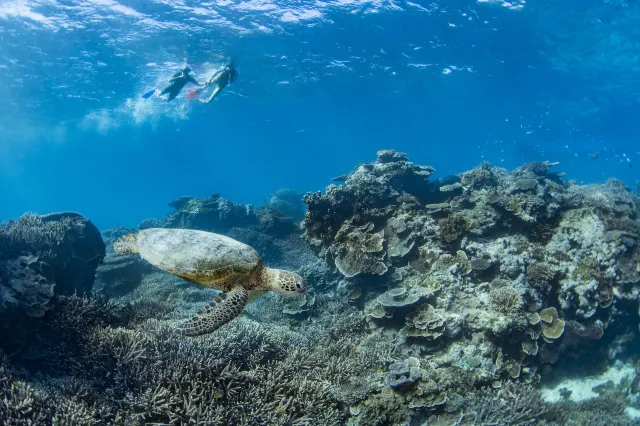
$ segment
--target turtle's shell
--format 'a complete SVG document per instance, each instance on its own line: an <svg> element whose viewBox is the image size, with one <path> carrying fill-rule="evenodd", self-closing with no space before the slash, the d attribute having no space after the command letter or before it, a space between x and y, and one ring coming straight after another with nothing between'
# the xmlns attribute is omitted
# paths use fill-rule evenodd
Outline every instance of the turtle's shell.
<svg viewBox="0 0 640 426"><path fill-rule="evenodd" d="M154 228L140 230L137 239L137 245L140 256L147 261L157 267L182 278L208 287L226 290L224 283L231 275L239 276L249 275L262 265L262 259L252 247L220 234L188 229Z"/></svg>

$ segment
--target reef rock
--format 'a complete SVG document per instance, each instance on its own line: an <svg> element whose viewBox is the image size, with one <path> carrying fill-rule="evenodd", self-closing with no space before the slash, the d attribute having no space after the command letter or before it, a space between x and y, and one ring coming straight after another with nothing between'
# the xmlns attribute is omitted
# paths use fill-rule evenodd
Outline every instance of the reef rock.
<svg viewBox="0 0 640 426"><path fill-rule="evenodd" d="M96 269L105 257L105 246L99 231L88 219L77 213L63 212L40 216L33 214L25 214L17 220L8 222L0 228L0 312L12 308L16 308L31 316L41 316L48 308L49 302L54 295L83 295L91 292L94 282Z"/></svg>
<svg viewBox="0 0 640 426"><path fill-rule="evenodd" d="M435 171L432 167L415 165L407 160L406 154L390 150L379 152L377 162L361 165L346 177L342 186L329 185L324 196L321 192L305 194L304 200L307 206L307 211L303 225L306 239L314 246L327 249L324 253L332 258L339 270L348 278L362 273L380 275L385 273L392 258L402 258L410 252L416 243L424 221L418 221L408 213L435 192L434 187L428 181L428 177Z"/></svg>
<svg viewBox="0 0 640 426"><path fill-rule="evenodd" d="M303 194L296 190L284 188L286 189L280 189L270 196L265 206L278 211L283 215L289 217L298 223L304 218L305 210L305 206L303 202Z"/></svg>
<svg viewBox="0 0 640 426"><path fill-rule="evenodd" d="M219 196L219 193L208 198L200 199L189 197L181 197L169 203L169 206L173 207L175 211L169 214L162 222L164 227L187 228L204 230L219 233L226 233L230 228L248 226L257 224L258 220L251 205L240 204L236 204Z"/></svg>
<svg viewBox="0 0 640 426"><path fill-rule="evenodd" d="M493 360L479 362L473 380L493 380L498 376L537 381L539 365L559 360L570 347L575 355L603 336L612 322L620 329L638 329L628 322L634 315L617 308L617 303L637 304L638 292L635 285L640 279L638 199L619 181L609 180L606 184L582 186L562 180L562 174L551 171L558 163L538 162L526 164L511 171L484 163L454 179L428 181L435 169L412 164L403 152L380 151L376 162L361 165L341 179L341 186L330 185L324 193L306 193L307 214L303 223L304 237L329 264L334 264L345 279L357 286L367 322L371 328L400 337L405 354L428 353L437 359L455 348L475 354L478 347L485 348L482 356ZM454 343L453 336L468 336L468 343Z"/></svg>

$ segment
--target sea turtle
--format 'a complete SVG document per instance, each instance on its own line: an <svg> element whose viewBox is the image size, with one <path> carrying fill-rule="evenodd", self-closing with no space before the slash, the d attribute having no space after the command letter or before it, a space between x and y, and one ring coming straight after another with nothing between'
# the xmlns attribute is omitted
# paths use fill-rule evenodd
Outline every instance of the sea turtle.
<svg viewBox="0 0 640 426"><path fill-rule="evenodd" d="M261 257L252 247L220 234L190 229L158 228L148 228L121 237L114 244L115 252L122 254L132 254L137 253L146 261L159 268L190 282L222 291L204 308L191 319L181 324L178 328L183 335L196 336L210 333L232 320L241 313L250 298L255 299L270 290L286 296L294 296L306 293L305 281L297 274L288 271L266 267Z"/></svg>

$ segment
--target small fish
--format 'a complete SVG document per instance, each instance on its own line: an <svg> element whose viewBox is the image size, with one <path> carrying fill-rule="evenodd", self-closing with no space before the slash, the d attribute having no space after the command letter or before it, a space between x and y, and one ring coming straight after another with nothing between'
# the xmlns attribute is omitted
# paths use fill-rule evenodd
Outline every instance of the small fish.
<svg viewBox="0 0 640 426"><path fill-rule="evenodd" d="M223 397L224 397L224 393L222 392L216 392L215 394L214 392L213 398L215 399L219 399Z"/></svg>

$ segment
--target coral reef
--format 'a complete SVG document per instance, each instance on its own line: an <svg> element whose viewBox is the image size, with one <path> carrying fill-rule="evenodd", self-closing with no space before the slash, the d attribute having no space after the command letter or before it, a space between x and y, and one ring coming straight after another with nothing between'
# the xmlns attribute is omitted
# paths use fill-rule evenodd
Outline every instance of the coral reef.
<svg viewBox="0 0 640 426"><path fill-rule="evenodd" d="M616 324L612 334L639 328L629 311L630 302L637 294L632 284L639 281L637 200L619 181L611 180L603 185L581 186L561 180L561 174L550 172L557 163L529 163L510 172L486 163L460 175L458 181L440 184L427 181L434 169L416 167L401 153L382 151L375 163L357 167L339 186L330 185L325 193L306 194L307 212L303 225L307 242L363 294L365 314L372 329L397 335L403 353L416 357L429 352L431 365L440 366L439 376L454 376L454 365L470 366L468 381L471 390L505 378L517 378L536 385L544 374L544 367L558 363L570 347L573 355L585 353L606 335L607 326ZM483 360L472 366L469 355L480 351ZM397 226L401 218L400 234L387 230ZM427 294L419 295L426 285L434 289ZM406 404L416 404L414 395L406 398ZM468 336L464 342L454 340L458 335ZM439 385L440 391L450 393L446 386ZM476 421L491 422L490 416ZM402 374L403 381L414 376Z"/></svg>
<svg viewBox="0 0 640 426"><path fill-rule="evenodd" d="M547 402L537 388L578 370L602 368L614 358L636 363L640 289L639 200L618 180L587 186L563 180L554 163L532 162L510 171L484 163L459 175L431 181L434 168L413 164L403 152L380 150L375 162L361 164L322 192L300 194L292 190L279 190L261 207L236 204L217 195L204 199L181 197L169 204L175 210L161 219L146 219L137 227L186 227L223 233L254 247L270 266L296 271L306 279L309 291L304 297L288 299L270 293L250 303L239 318L210 335L192 339L174 333L174 322L193 315L216 294L149 266L136 256L114 254L111 245L120 236L136 230L118 228L98 233L88 220L76 214L28 215L0 227L0 315L21 313L4 322L0 339L0 416L8 424L47 424L368 425L425 424L433 425L638 424L627 413L640 407L640 373L628 377L623 387L601 391L598 400Z"/></svg>
<svg viewBox="0 0 640 426"><path fill-rule="evenodd" d="M37 317L43 315L49 307L49 303L54 295L77 294L81 295L90 293L93 285L96 269L105 257L105 247L99 231L87 218L72 212L65 212L45 215L27 214L0 226L0 314L10 311Z"/></svg>
<svg viewBox="0 0 640 426"><path fill-rule="evenodd" d="M141 306L114 306L72 296L60 298L54 309L49 311L45 328L31 330L42 338L12 356L13 369L0 368L0 391L4 397L0 407L0 414L16 423L50 424L72 418L79 424L209 424L213 425L313 424L339 425L344 423L345 414L341 407L350 401L367 380L366 369L382 366L383 361L372 347L361 345L364 329L357 326L358 317L343 308L338 312L334 306L327 309L334 327L303 329L297 332L274 324L264 325L243 318L220 333L197 339L189 339L175 333L171 322L149 318L155 311ZM40 373L37 381L24 381L36 371ZM341 338L335 341L332 331L340 331ZM4 340L1 345L6 348L11 342Z"/></svg>

